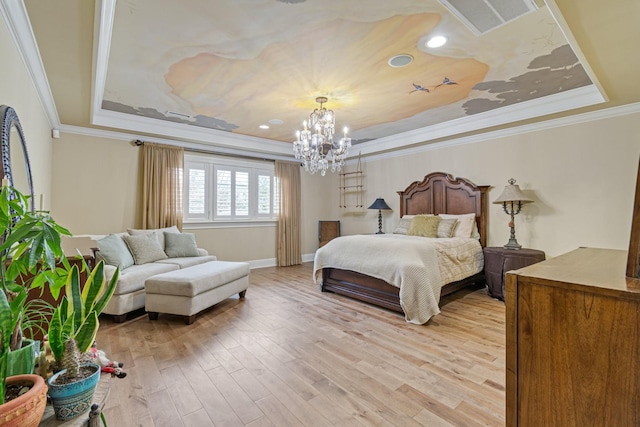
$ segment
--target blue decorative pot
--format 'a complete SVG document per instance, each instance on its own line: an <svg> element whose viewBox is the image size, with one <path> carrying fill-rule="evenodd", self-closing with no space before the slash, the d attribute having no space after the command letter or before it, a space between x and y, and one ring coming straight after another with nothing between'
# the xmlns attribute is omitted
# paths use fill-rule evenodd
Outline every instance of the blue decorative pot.
<svg viewBox="0 0 640 427"><path fill-rule="evenodd" d="M59 372L50 377L47 382L48 388L48 394L54 409L55 415L58 420L70 420L80 415L88 410L92 403L92 399L100 377L101 368L98 364L82 364L81 367L91 367L96 371L88 377L72 383L64 384L56 384L57 378L67 371L66 369Z"/></svg>

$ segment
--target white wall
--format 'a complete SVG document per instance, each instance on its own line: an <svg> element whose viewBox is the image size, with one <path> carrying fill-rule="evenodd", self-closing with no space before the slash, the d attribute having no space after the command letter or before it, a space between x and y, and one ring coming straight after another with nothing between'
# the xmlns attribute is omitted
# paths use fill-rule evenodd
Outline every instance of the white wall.
<svg viewBox="0 0 640 427"><path fill-rule="evenodd" d="M0 85L0 104L13 107L17 114L24 132L31 165L34 191L38 208L41 194L44 200L43 209L49 209L52 193L51 181L52 165L51 160L52 150L51 127L30 77L4 20L0 18L0 58L2 58Z"/></svg>
<svg viewBox="0 0 640 427"><path fill-rule="evenodd" d="M75 134L61 133L61 137L54 142L53 157L53 178L54 186L52 206L52 213L57 222L66 227L74 234L105 234L122 231L128 228L135 228L137 224L137 210L139 149L129 141L125 141L84 136Z"/></svg>
<svg viewBox="0 0 640 427"><path fill-rule="evenodd" d="M440 148L387 159L366 162L366 180L367 196L365 207L381 195L394 211L384 213L384 231L391 232L398 220L399 198L395 191L403 190L413 181L420 181L428 173L438 171L469 179L477 185L492 185L489 202L497 198L511 177L515 178L520 186L536 202L524 206L522 213L516 217L516 233L519 243L526 247L544 250L548 256L555 256L582 246L628 249L633 201L640 149L640 113L626 115L492 139L477 143ZM500 205L490 204L488 246L502 246L509 238L508 218ZM377 229L377 211L364 211L360 217L342 215L335 202L333 214L341 219L344 234L367 232Z"/></svg>

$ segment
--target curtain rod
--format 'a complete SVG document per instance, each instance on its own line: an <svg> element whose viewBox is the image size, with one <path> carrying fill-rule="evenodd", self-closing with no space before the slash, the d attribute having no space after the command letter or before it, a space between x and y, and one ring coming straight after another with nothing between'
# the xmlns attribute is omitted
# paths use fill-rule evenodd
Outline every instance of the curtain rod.
<svg viewBox="0 0 640 427"><path fill-rule="evenodd" d="M187 147L181 147L186 151L195 153L208 154L222 156L238 158L252 160L260 160L272 162L276 162L276 159L272 159L261 157L256 157L247 155L227 153L220 152L211 150L199 149ZM138 139L132 142L139 147L144 145L144 141Z"/></svg>

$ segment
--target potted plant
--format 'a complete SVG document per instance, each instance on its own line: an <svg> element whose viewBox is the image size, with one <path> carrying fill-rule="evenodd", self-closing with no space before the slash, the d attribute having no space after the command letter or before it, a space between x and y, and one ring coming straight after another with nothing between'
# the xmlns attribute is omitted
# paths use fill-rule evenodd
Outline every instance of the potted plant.
<svg viewBox="0 0 640 427"><path fill-rule="evenodd" d="M40 376L31 374L6 377L8 355L10 351L10 343L13 330L13 316L14 312L4 292L0 292L0 397L2 401L0 408L0 426L11 421L17 426L37 426L42 418L46 404L47 387ZM29 390L22 394L24 388Z"/></svg>
<svg viewBox="0 0 640 427"><path fill-rule="evenodd" d="M14 416L25 408L36 409L28 411L38 414L41 419L46 401L46 387L37 375L19 379L22 388L31 384L32 389L17 399L5 403L8 383L10 391L14 388L8 374L13 356L23 348L23 331L35 328L46 328L46 313L48 305L42 301L28 298L28 291L32 288L43 289L46 285L56 297L65 282L68 265L61 246L61 235L70 235L68 230L56 224L47 212L33 212L28 209L29 199L13 188L3 184L0 193L0 229L5 230L0 237L0 422ZM26 374L33 374L33 364L25 368ZM31 424L25 421L18 425L37 425L40 419ZM24 403L25 399L33 396L37 401ZM27 354L35 355L33 350L27 350ZM56 267L60 262L63 267ZM32 341L31 345L38 345Z"/></svg>
<svg viewBox="0 0 640 427"><path fill-rule="evenodd" d="M116 286L119 274L118 268L107 285L103 269L104 264L101 260L90 273L83 287L81 288L79 271L76 265L72 266L65 288L65 293L60 303L55 309L49 327L48 342L55 361L54 369L61 368L47 382L52 403L57 419L66 420L74 418L88 410L91 404L91 400L100 376L100 365L82 362L82 356L88 352L94 342L99 326L98 317L112 296Z"/></svg>

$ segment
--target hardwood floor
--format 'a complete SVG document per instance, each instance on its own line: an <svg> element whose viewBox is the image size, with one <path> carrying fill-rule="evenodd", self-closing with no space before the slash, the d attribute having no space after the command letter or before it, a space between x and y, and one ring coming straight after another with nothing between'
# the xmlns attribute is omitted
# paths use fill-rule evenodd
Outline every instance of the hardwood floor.
<svg viewBox="0 0 640 427"><path fill-rule="evenodd" d="M312 263L301 266L252 270L245 300L230 298L198 316L194 324L188 326L178 317L163 315L151 322L145 315L118 325L106 316L101 322L97 343L111 359L124 362L127 378L111 380L111 391L104 413L110 427L147 426L368 426L503 426L505 417L505 308L503 303L487 296L485 290L463 291L441 300L442 312L424 325L408 324L401 315L330 293L321 293L311 279Z"/></svg>

